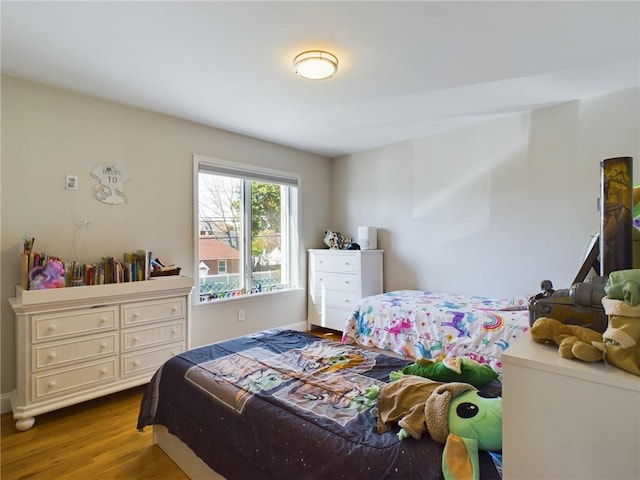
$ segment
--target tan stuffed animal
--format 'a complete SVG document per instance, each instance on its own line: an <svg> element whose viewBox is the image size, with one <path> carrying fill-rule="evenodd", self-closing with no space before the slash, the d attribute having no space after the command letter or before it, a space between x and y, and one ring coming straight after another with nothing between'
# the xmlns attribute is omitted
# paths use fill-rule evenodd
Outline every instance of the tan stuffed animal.
<svg viewBox="0 0 640 480"><path fill-rule="evenodd" d="M602 342L602 334L588 328L575 325L567 325L557 320L546 317L540 317L534 323L530 331L532 339L538 343L547 343L552 342L558 345L559 355L563 358L571 359L576 358L588 362L595 362L603 360L603 353L591 343L594 342Z"/></svg>

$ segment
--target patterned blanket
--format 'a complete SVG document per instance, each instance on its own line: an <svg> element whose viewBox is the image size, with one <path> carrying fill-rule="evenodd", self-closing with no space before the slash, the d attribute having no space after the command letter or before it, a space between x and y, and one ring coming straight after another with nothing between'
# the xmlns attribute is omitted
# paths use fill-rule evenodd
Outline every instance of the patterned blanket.
<svg viewBox="0 0 640 480"><path fill-rule="evenodd" d="M410 290L401 290L368 297L361 300L347 320L343 333L343 342L393 351L411 359L419 358L438 359L448 357L467 357L490 366L498 373L502 371L501 353L520 335L529 329L528 297L499 300L475 296L467 296Z"/></svg>

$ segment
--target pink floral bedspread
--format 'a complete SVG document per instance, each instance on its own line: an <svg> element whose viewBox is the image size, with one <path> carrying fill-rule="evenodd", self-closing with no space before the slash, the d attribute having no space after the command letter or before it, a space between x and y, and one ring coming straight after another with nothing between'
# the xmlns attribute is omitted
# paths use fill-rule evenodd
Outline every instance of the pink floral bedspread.
<svg viewBox="0 0 640 480"><path fill-rule="evenodd" d="M517 337L529 329L528 296L501 300L478 297L410 290L400 290L363 298L347 320L343 333L342 342L348 344L356 344L390 350L409 358L419 358L438 359L448 357L468 357L490 366L498 373L502 371L501 353L512 344Z"/></svg>

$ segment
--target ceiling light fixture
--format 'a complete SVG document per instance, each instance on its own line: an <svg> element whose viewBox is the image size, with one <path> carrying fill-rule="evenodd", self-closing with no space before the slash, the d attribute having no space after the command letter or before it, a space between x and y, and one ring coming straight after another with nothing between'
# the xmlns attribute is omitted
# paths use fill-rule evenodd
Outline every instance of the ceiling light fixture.
<svg viewBox="0 0 640 480"><path fill-rule="evenodd" d="M325 51L317 50L309 50L301 53L295 57L293 62L295 73L305 78L313 80L319 80L328 78L332 76L336 73L338 65L338 58L332 54Z"/></svg>

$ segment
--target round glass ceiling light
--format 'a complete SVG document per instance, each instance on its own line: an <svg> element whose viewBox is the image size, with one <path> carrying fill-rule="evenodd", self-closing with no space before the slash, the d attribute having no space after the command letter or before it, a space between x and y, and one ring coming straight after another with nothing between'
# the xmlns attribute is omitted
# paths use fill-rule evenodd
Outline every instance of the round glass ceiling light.
<svg viewBox="0 0 640 480"><path fill-rule="evenodd" d="M318 50L304 51L295 57L293 61L295 73L305 78L313 80L319 80L328 78L332 76L336 73L338 64L338 59L332 54L325 51Z"/></svg>

